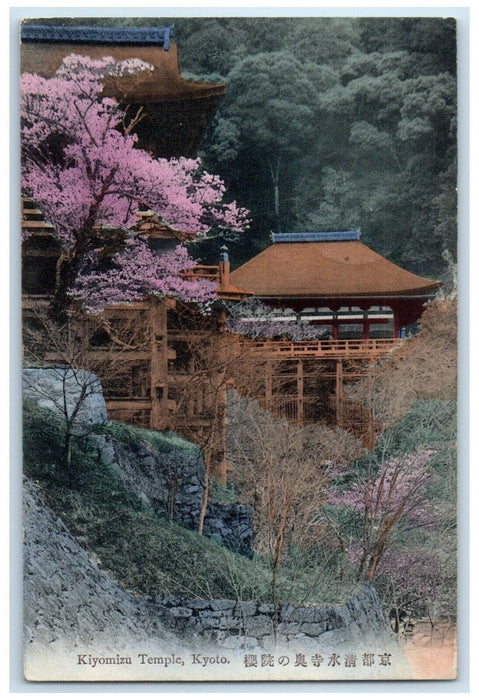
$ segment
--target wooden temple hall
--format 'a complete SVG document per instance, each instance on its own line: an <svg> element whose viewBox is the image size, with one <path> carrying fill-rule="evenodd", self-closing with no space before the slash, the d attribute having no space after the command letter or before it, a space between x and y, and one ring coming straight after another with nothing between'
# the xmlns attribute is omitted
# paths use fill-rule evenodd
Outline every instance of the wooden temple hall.
<svg viewBox="0 0 479 700"><path fill-rule="evenodd" d="M299 424L318 421L343 426L368 441L371 431L371 419L365 410L346 401L342 387L364 375L368 365L385 357L401 342L407 328L420 318L424 305L437 291L440 283L412 274L385 259L361 242L359 231L272 234L272 245L233 272L225 251L217 265L198 265L193 274L217 281L218 304L209 316L199 315L194 308L172 299L147 298L136 304L108 306L100 317L75 319L69 335L83 351L83 362L102 378L110 418L160 430L173 429L201 445L218 479L226 479L226 391L234 387L242 394L255 397L271 412ZM119 59L137 57L155 65L141 83L106 85L106 90L131 106L133 114L143 106L146 116L138 125L139 145L162 157L194 155L226 86L192 82L182 79L171 29L119 29L30 26L22 27L21 70L49 76L58 68L63 57L73 51L92 56L111 55ZM38 321L54 290L60 252L53 229L33 202L22 200L22 228L31 233L23 244L23 303L25 327ZM288 309L325 330L317 340L291 341L277 337L267 340L250 340L227 332L225 303L241 302L252 295L275 309ZM179 232L166 225L154 212L141 212L135 229L147 237L153 249L161 252L180 242L187 244L195 232ZM41 360L62 363L61 353L46 349Z"/></svg>
<svg viewBox="0 0 479 700"><path fill-rule="evenodd" d="M394 264L372 250L360 241L360 231L300 233L273 233L271 246L232 273L231 278L235 284L246 289L272 307L290 308L301 315L302 319L326 327L332 339L367 339L397 338L404 334L406 326L413 324L421 315L425 301L433 296L439 287L439 283L413 274Z"/></svg>
<svg viewBox="0 0 479 700"><path fill-rule="evenodd" d="M318 340L290 341L278 339L255 341L255 353L262 358L264 380L260 400L266 408L297 423L320 421L350 429L369 444L372 438L371 416L364 408L346 399L343 386L363 377L369 365L385 357L403 341L408 327L419 319L426 302L436 294L440 283L411 273L394 264L372 250L360 241L360 231L333 232L281 233L272 234L272 245L231 274L231 281L273 308L291 309L303 320L323 328L324 332Z"/></svg>

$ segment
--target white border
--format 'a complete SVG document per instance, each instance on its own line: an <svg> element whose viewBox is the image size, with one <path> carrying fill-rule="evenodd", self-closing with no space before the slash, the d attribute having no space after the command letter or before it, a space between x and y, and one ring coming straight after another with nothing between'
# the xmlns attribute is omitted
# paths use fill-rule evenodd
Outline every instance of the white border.
<svg viewBox="0 0 479 700"><path fill-rule="evenodd" d="M469 57L469 5L452 6L448 3L423 3L419 8L412 3L405 3L400 7L385 7L383 3L369 3L366 7L352 1L343 6L330 7L325 3L303 1L299 8L283 2L264 2L259 6L253 2L223 4L177 0L174 7L145 3L141 8L119 7L117 3L104 3L102 7L68 5L46 7L41 3L31 3L29 7L10 5L10 18L1 25L5 35L1 48L4 67L11 64L4 85L11 79L10 100L10 133L4 128L1 133L5 143L4 153L10 152L10 181L2 189L7 198L2 211L10 211L10 252L0 257L1 299L11 298L10 339L11 493L11 587L10 692L21 695L32 692L51 693L76 692L94 694L158 692L173 696L210 692L231 695L255 692L263 694L279 693L293 696L305 692L318 692L327 697L332 693L354 694L361 692L388 694L398 692L424 697L424 693L468 693L469 642L468 633L469 608L468 537L469 504L468 499L469 469L468 393L470 380L475 381L475 372L469 370L469 348L470 308L475 308L476 293L475 284L470 291L469 259L470 255L476 260L477 245L469 237L469 65L475 55L473 41ZM460 169L458 182L460 207L459 237L460 333L460 476L459 517L461 534L460 559L459 679L455 681L417 682L335 682L333 686L325 682L220 684L206 682L201 684L175 683L28 683L23 680L21 668L21 508L21 457L18 436L20 396L18 377L20 373L20 337L18 249L17 236L20 216L15 204L19 200L18 173L17 97L16 78L18 71L18 23L23 17L160 16L164 17L197 16L438 16L455 17L458 22L459 56L459 137ZM5 683L9 675L6 649L1 656L1 684ZM3 533L8 530L6 497L8 485L2 491ZM2 357L0 361L1 371L6 373L1 387L9 386L8 360ZM1 423L4 429L9 421L4 413ZM8 345L3 337L2 349L5 354ZM8 593L2 589L4 604L8 599ZM11 268L10 285L8 281L9 260ZM7 432L2 444L7 445ZM471 484L476 479L471 472ZM7 51L10 43L10 61ZM476 452L471 450L471 460Z"/></svg>

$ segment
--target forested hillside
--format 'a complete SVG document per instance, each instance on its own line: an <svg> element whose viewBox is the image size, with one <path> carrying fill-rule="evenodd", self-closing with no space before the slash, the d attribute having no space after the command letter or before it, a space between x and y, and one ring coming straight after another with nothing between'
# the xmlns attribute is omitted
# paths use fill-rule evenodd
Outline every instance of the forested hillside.
<svg viewBox="0 0 479 700"><path fill-rule="evenodd" d="M430 17L388 18L129 18L83 19L84 24L132 26L159 26L174 24L181 70L184 76L227 83L226 93L200 151L209 170L224 177L229 195L251 211L251 227L237 242L228 242L233 266L238 266L268 245L270 231L337 230L360 228L363 241L394 262L422 275L450 281L450 262L456 258L456 36L454 20ZM205 241L194 251L206 262L217 262L219 241ZM78 19L55 19L56 24L78 23Z"/></svg>
<svg viewBox="0 0 479 700"><path fill-rule="evenodd" d="M250 18L246 19L180 19L175 26L182 70L206 78L223 79L227 85L226 95L203 147L207 164L224 177L236 199L252 211L252 229L232 251L233 264L242 262L267 245L270 230L343 230L361 227L363 241L395 262L426 276L445 277L445 250L454 257L456 233L455 216L456 154L455 21L435 18L281 19Z"/></svg>

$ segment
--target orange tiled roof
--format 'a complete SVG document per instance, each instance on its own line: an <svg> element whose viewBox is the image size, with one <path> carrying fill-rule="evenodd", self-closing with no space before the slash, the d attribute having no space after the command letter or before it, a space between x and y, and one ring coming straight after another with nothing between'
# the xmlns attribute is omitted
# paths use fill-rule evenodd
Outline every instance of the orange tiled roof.
<svg viewBox="0 0 479 700"><path fill-rule="evenodd" d="M301 297L316 298L376 296L428 295L439 289L440 283L411 273L394 264L365 245L358 240L326 240L306 242L281 242L275 243L255 257L231 273L231 283L249 290L256 296L265 297L296 298Z"/></svg>
<svg viewBox="0 0 479 700"><path fill-rule="evenodd" d="M194 240L197 234L195 232L179 230L174 228L163 222L159 216L154 211L139 211L137 214L138 221L133 228L138 234L144 234L149 238L157 238L176 239L181 242L186 242Z"/></svg>

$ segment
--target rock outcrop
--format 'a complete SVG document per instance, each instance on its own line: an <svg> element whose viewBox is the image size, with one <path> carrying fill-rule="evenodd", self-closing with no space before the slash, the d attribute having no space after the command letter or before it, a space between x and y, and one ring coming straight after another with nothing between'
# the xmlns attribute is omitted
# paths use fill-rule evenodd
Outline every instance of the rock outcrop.
<svg viewBox="0 0 479 700"><path fill-rule="evenodd" d="M139 441L125 443L108 435L95 435L91 439L97 448L99 457L112 466L123 482L127 490L131 491L159 513L189 529L197 531L204 488L205 466L200 451L191 443L183 442L183 446L190 449L172 448L159 454L145 441ZM250 556L253 550L253 520L251 507L243 504L226 504L208 503L203 533L236 552Z"/></svg>
<svg viewBox="0 0 479 700"><path fill-rule="evenodd" d="M33 400L40 406L51 410L64 419L70 418L75 412L75 420L77 424L89 426L104 424L108 421L107 410L100 381L94 373L84 370L64 368L33 368L23 370L23 391L25 398Z"/></svg>
<svg viewBox="0 0 479 700"><path fill-rule="evenodd" d="M198 528L205 478L205 466L200 450L193 444L183 440L181 449L172 447L159 454L146 441L140 440L124 442L109 435L91 435L90 442L96 447L99 459L112 466L122 480L126 488L139 497L148 505L185 527L194 530ZM75 413L75 425L89 430L95 426L103 426L109 422L101 384L97 376L89 371L59 368L24 370L23 381L24 396L42 407L53 411L62 419L70 418ZM204 533L238 553L251 557L253 550L253 521L251 507L241 504L223 504L209 503L204 524Z"/></svg>

